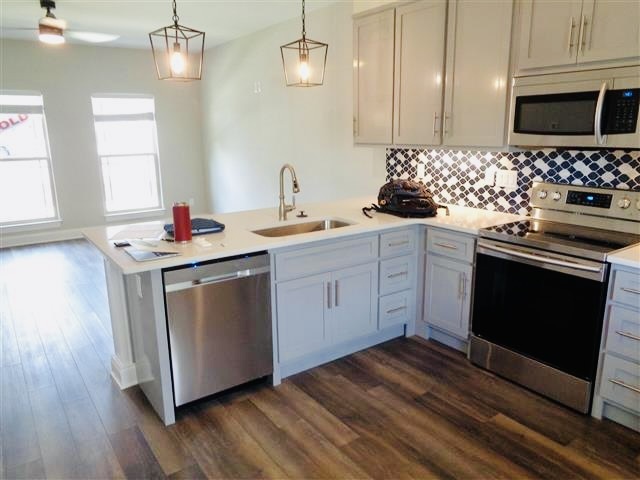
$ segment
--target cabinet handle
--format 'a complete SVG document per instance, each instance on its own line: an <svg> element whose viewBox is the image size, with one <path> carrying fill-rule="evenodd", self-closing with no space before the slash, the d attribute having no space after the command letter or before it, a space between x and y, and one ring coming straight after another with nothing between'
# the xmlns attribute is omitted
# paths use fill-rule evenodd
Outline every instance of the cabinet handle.
<svg viewBox="0 0 640 480"><path fill-rule="evenodd" d="M434 112L433 123L433 136L437 136L435 135L440 132L437 131L437 121L439 117L438 116L437 112Z"/></svg>
<svg viewBox="0 0 640 480"><path fill-rule="evenodd" d="M327 282L327 308L330 309L331 309L331 303L332 305L331 298L331 282Z"/></svg>
<svg viewBox="0 0 640 480"><path fill-rule="evenodd" d="M355 116L353 118L353 136L356 137L358 136L357 127L357 120Z"/></svg>
<svg viewBox="0 0 640 480"><path fill-rule="evenodd" d="M464 299L467 295L467 283L466 274L464 273L462 273L462 282L463 290L462 288L463 297Z"/></svg>
<svg viewBox="0 0 640 480"><path fill-rule="evenodd" d="M458 297L460 298L464 298L464 274L462 273L460 273L459 278L459 286Z"/></svg>
<svg viewBox="0 0 640 480"><path fill-rule="evenodd" d="M587 23L586 16L582 13L578 41L578 54L582 53L583 52L583 48L585 45L584 35L586 30L585 27Z"/></svg>
<svg viewBox="0 0 640 480"><path fill-rule="evenodd" d="M447 119L451 117L445 114L443 117L443 126L442 131L443 129L443 135L447 135L448 131L447 130Z"/></svg>
<svg viewBox="0 0 640 480"><path fill-rule="evenodd" d="M619 380L611 378L608 380L612 383L628 389L640 394L640 388L636 387L633 386Z"/></svg>
<svg viewBox="0 0 640 480"><path fill-rule="evenodd" d="M453 250L458 250L458 247L455 245L447 243L440 243L436 242L435 245L445 248Z"/></svg>
<svg viewBox="0 0 640 480"><path fill-rule="evenodd" d="M570 54L571 54L571 50L574 45L574 43L572 43L572 38L573 32L575 25L573 16L571 16L570 19L570 27L568 36L567 49L569 53Z"/></svg>
<svg viewBox="0 0 640 480"><path fill-rule="evenodd" d="M640 295L640 290L635 289L626 287L622 287L621 290L625 292L635 294Z"/></svg>
<svg viewBox="0 0 640 480"><path fill-rule="evenodd" d="M336 307L338 307L338 297L339 299L338 293L339 291L338 280L335 280L334 285L335 292L334 305Z"/></svg>
<svg viewBox="0 0 640 480"><path fill-rule="evenodd" d="M387 275L388 280L389 279L394 278L405 275L408 275L408 272L406 271L401 271L403 272L399 272Z"/></svg>
<svg viewBox="0 0 640 480"><path fill-rule="evenodd" d="M616 333L624 337L625 337L638 341L640 341L640 336L637 336L625 331L616 330Z"/></svg>
<svg viewBox="0 0 640 480"><path fill-rule="evenodd" d="M394 308L386 311L386 314L392 314L399 311L404 310L406 310L407 307L406 306L402 306L400 307Z"/></svg>
<svg viewBox="0 0 640 480"><path fill-rule="evenodd" d="M404 241L388 243L388 247L395 247L409 244L410 242L407 240Z"/></svg>

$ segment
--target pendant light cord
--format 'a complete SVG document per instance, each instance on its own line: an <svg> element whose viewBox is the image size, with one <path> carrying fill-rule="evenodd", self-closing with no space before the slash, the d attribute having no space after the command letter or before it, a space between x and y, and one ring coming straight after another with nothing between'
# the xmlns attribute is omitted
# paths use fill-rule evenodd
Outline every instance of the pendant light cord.
<svg viewBox="0 0 640 480"><path fill-rule="evenodd" d="M179 18L177 14L177 7L176 0L173 0L172 2L173 14L173 20L175 25L177 26L178 24Z"/></svg>
<svg viewBox="0 0 640 480"><path fill-rule="evenodd" d="M302 39L304 40L306 36L305 16L305 0L302 0Z"/></svg>

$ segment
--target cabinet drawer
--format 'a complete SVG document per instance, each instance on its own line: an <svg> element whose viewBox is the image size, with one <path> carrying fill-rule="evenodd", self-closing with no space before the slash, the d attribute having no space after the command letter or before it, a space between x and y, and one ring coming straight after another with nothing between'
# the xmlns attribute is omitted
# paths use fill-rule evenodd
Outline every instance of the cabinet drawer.
<svg viewBox="0 0 640 480"><path fill-rule="evenodd" d="M319 246L303 248L276 254L275 258L276 280L279 281L338 269L349 266L376 260L378 256L378 235L337 241Z"/></svg>
<svg viewBox="0 0 640 480"><path fill-rule="evenodd" d="M429 229L427 232L427 249L429 252L460 260L466 261L471 263L473 261L474 253L475 238L457 234L450 233L435 229Z"/></svg>
<svg viewBox="0 0 640 480"><path fill-rule="evenodd" d="M635 307L636 309L640 309L640 273L620 270L614 270L614 275L612 291L612 300L617 302Z"/></svg>
<svg viewBox="0 0 640 480"><path fill-rule="evenodd" d="M414 284L417 260L415 255L406 255L406 256L384 260L380 262L380 295L384 295L402 290L412 288Z"/></svg>
<svg viewBox="0 0 640 480"><path fill-rule="evenodd" d="M605 357L601 380L600 395L640 414L640 366L636 363L632 362L607 354Z"/></svg>
<svg viewBox="0 0 640 480"><path fill-rule="evenodd" d="M404 291L380 297L379 302L379 327L380 329L394 325L405 324L409 322L413 314L415 302L415 295L413 289Z"/></svg>
<svg viewBox="0 0 640 480"><path fill-rule="evenodd" d="M607 352L614 352L635 361L640 362L640 314L636 311L621 307L615 306L611 306L609 311L608 320L608 328L606 344L606 348Z"/></svg>
<svg viewBox="0 0 640 480"><path fill-rule="evenodd" d="M380 257L386 257L414 253L415 251L417 240L417 232L413 229L406 229L402 230L380 234Z"/></svg>

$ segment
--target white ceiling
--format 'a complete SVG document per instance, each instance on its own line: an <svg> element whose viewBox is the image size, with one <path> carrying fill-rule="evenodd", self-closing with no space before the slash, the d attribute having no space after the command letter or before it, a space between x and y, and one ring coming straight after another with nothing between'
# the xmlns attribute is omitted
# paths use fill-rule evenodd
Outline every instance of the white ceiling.
<svg viewBox="0 0 640 480"><path fill-rule="evenodd" d="M104 44L110 46L144 48L149 48L148 32L172 24L172 13L171 0L57 0L55 14L57 18L66 20L68 30L120 35L120 39ZM207 47L223 43L288 19L299 17L301 12L301 0L177 0L177 10L181 25L204 31ZM38 21L46 12L40 8L39 0L0 0L0 37L30 40L37 40ZM336 2L336 0L306 0L306 10L310 11ZM67 41L79 42L67 36Z"/></svg>

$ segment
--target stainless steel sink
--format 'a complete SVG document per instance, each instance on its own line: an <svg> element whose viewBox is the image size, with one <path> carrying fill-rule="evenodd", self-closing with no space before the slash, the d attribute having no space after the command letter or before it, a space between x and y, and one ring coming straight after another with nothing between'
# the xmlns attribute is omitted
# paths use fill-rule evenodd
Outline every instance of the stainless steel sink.
<svg viewBox="0 0 640 480"><path fill-rule="evenodd" d="M323 231L352 225L352 223L333 219L324 219L326 220L313 221L301 223L279 226L252 231L256 234L267 237L277 237L300 234L314 232Z"/></svg>

